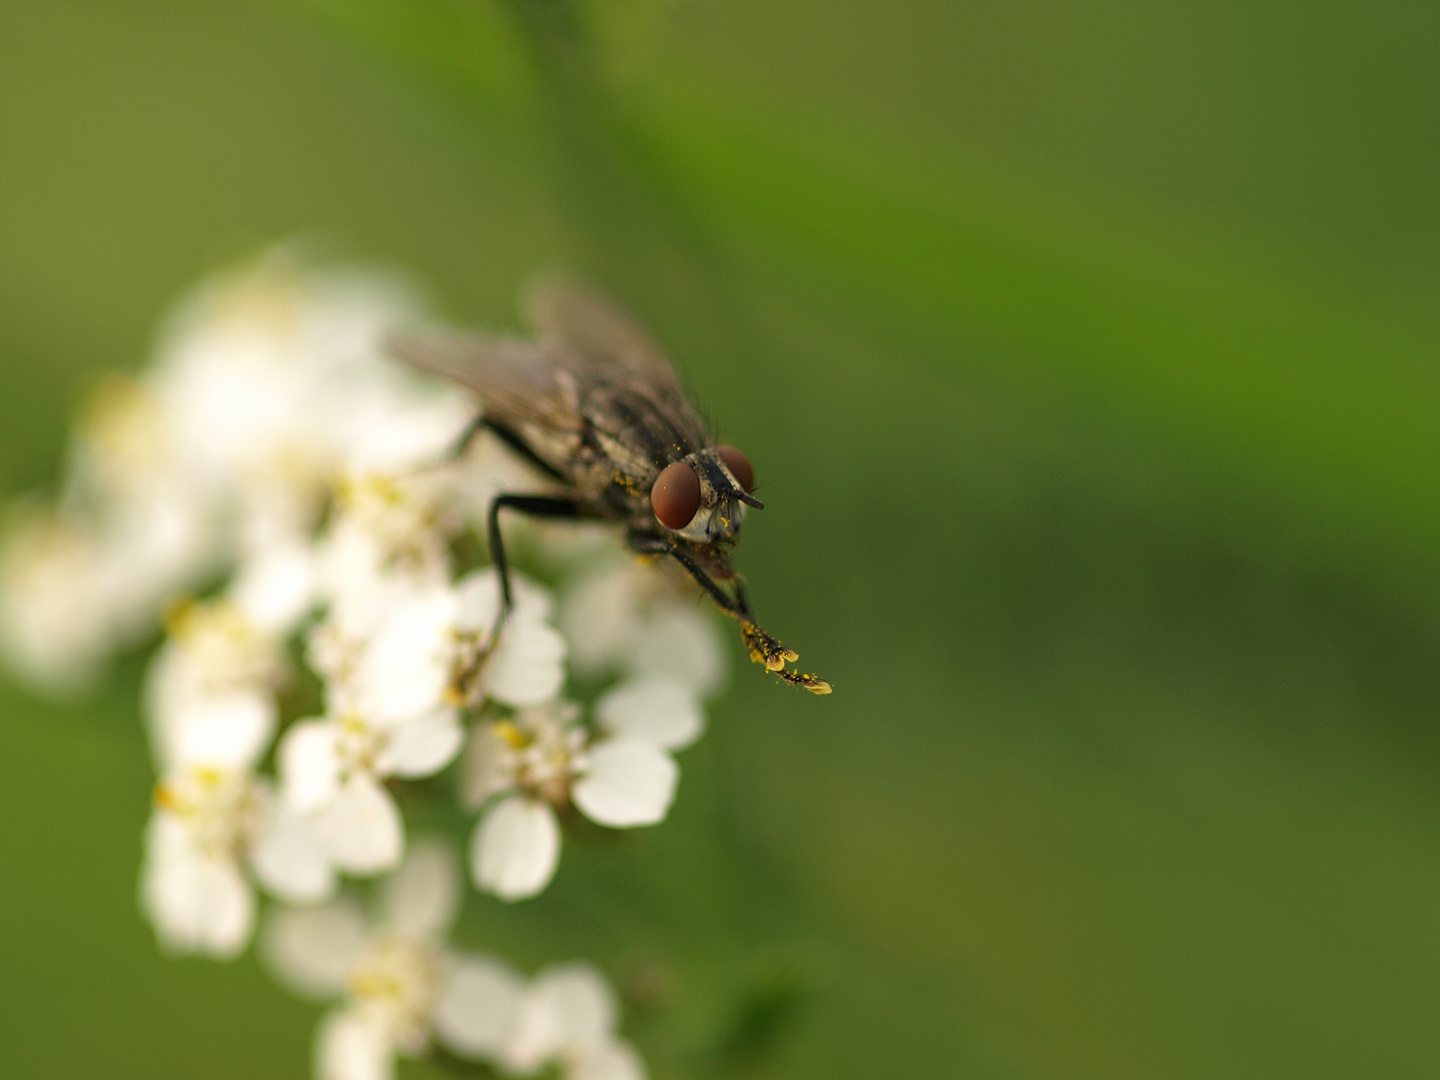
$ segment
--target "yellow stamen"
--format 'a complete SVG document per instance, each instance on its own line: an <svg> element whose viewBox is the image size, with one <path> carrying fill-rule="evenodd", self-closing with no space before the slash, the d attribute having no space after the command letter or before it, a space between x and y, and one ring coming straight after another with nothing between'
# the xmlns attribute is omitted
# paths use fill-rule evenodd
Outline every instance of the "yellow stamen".
<svg viewBox="0 0 1440 1080"><path fill-rule="evenodd" d="M501 720L494 724L495 732L514 750L524 749L529 743L529 738L511 720Z"/></svg>

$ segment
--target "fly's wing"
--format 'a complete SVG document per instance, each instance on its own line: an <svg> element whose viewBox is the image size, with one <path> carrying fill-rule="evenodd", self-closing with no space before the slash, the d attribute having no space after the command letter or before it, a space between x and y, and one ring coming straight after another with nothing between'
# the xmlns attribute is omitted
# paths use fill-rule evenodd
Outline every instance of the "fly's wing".
<svg viewBox="0 0 1440 1080"><path fill-rule="evenodd" d="M709 444L704 423L687 400L674 369L647 334L605 300L572 286L561 286L534 293L530 309L542 340L533 343L479 336L435 336L394 342L394 351L417 366L476 391L487 416L513 429L538 456L592 495L621 475L630 491L647 492L656 475L668 463Z"/></svg>
<svg viewBox="0 0 1440 1080"><path fill-rule="evenodd" d="M540 344L474 335L436 334L392 340L391 351L416 366L476 392L486 415L521 433L534 451L562 474L567 474L585 427L576 375L553 351Z"/></svg>
<svg viewBox="0 0 1440 1080"><path fill-rule="evenodd" d="M595 292L570 283L549 282L531 291L527 296L526 313L544 340L553 341L584 356L595 366L622 370L644 378L658 389L680 389L676 373L663 352L643 328L609 301Z"/></svg>
<svg viewBox="0 0 1440 1080"><path fill-rule="evenodd" d="M580 385L601 384L624 388L630 395L645 399L686 447L686 452L708 445L705 424L689 401L675 370L663 351L640 325L602 296L570 283L551 283L533 291L528 298L528 313L544 343L551 344L558 353L574 358L584 372Z"/></svg>

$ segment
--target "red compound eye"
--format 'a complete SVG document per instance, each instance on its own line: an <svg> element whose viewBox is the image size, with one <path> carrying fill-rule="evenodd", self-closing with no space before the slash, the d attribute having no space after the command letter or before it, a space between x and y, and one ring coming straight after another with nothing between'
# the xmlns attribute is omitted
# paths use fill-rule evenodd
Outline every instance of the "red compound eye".
<svg viewBox="0 0 1440 1080"><path fill-rule="evenodd" d="M716 448L716 452L729 470L747 493L754 490L754 475L752 466L745 455L734 446L723 445Z"/></svg>
<svg viewBox="0 0 1440 1080"><path fill-rule="evenodd" d="M695 470L686 462L675 462L665 468L657 478L652 488L651 497L652 507L656 517L665 526L673 530L680 530L690 523L699 508L701 496L701 485Z"/></svg>

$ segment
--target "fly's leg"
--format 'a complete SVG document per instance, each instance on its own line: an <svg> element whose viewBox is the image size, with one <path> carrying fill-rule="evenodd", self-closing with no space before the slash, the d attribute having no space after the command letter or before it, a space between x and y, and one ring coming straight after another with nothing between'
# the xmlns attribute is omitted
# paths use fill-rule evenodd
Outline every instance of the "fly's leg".
<svg viewBox="0 0 1440 1080"><path fill-rule="evenodd" d="M735 592L733 597L720 587L690 555L663 537L633 533L629 539L632 549L645 554L664 554L675 558L723 611L739 621L742 637L752 661L763 664L767 670L788 682L819 695L832 693L830 684L814 675L789 670L787 665L798 661L798 653L782 644L754 621L743 584L737 578L734 583Z"/></svg>
<svg viewBox="0 0 1440 1080"><path fill-rule="evenodd" d="M448 464L462 458L480 431L487 426L486 418L483 413L471 420L453 441L442 460L442 464Z"/></svg>
<svg viewBox="0 0 1440 1080"><path fill-rule="evenodd" d="M559 471L540 457L525 441L522 437L507 425L483 413L470 426L467 442L482 428L488 430L531 466L555 480L563 482L565 478Z"/></svg>
<svg viewBox="0 0 1440 1080"><path fill-rule="evenodd" d="M521 436L508 426L482 412L470 421L453 441L440 464L448 464L462 458L482 430L488 430L530 465L554 480L563 482L565 477L550 464L542 459L524 440Z"/></svg>
<svg viewBox="0 0 1440 1080"><path fill-rule="evenodd" d="M508 559L499 525L500 509L510 509L528 516L543 519L572 519L589 515L575 500L565 497L504 493L494 497L489 506L487 517L487 532L491 555L497 571L501 594L500 609L488 636L475 641L472 647L463 650L453 675L455 704L470 702L480 670L498 642L513 607L513 596Z"/></svg>
<svg viewBox="0 0 1440 1080"><path fill-rule="evenodd" d="M492 559L496 567L501 587L501 609L491 636L491 641L497 638L513 606L513 598L508 562L499 525L499 514L501 509L510 509L531 517L546 519L570 519L586 516L580 504L571 498L560 496L527 495L503 493L495 496L490 505L487 520L487 533Z"/></svg>

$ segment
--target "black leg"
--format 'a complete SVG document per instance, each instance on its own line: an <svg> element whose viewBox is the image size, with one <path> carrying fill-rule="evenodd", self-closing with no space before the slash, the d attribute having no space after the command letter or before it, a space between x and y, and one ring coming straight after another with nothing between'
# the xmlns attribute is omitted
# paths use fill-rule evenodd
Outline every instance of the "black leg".
<svg viewBox="0 0 1440 1080"><path fill-rule="evenodd" d="M819 695L831 693L831 685L814 675L788 670L787 664L797 662L798 655L756 624L751 613L747 594L742 581L737 577L733 579L735 594L731 598L690 555L665 537L646 533L633 533L627 538L631 549L643 554L668 555L675 558L724 611L740 622L742 638L753 661L763 664L767 670L789 683Z"/></svg>
<svg viewBox="0 0 1440 1080"><path fill-rule="evenodd" d="M491 556L500 578L503 605L491 638L497 637L513 604L508 563L499 526L499 513L501 509L511 509L529 516L541 518L574 518L586 516L580 504L571 498L550 496L511 494L499 494L490 503L487 525Z"/></svg>
<svg viewBox="0 0 1440 1080"><path fill-rule="evenodd" d="M676 559L698 583L727 614L743 619L749 617L748 605L730 596L711 578L697 562L681 549L665 538L644 533L630 535L628 541L631 549L641 554L668 555Z"/></svg>
<svg viewBox="0 0 1440 1080"><path fill-rule="evenodd" d="M542 459L513 429L483 413L473 419L453 442L444 459L445 463L453 462L463 456L481 430L489 430L526 462L552 479L563 482L565 478L558 470Z"/></svg>
<svg viewBox="0 0 1440 1080"><path fill-rule="evenodd" d="M476 416L465 428L452 444L444 459L445 463L453 462L463 456L480 430L486 426L486 417L482 414Z"/></svg>
<svg viewBox="0 0 1440 1080"><path fill-rule="evenodd" d="M555 468L544 460L524 441L522 437L507 425L487 415L481 415L471 426L467 439L482 427L489 430L516 453L534 467L557 481L564 481L565 477Z"/></svg>

